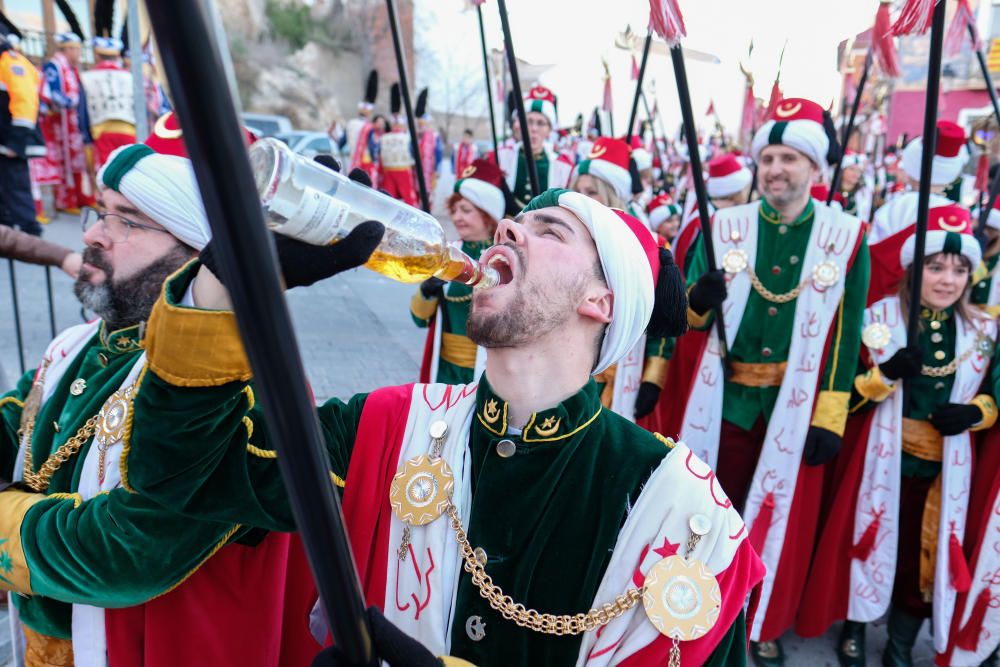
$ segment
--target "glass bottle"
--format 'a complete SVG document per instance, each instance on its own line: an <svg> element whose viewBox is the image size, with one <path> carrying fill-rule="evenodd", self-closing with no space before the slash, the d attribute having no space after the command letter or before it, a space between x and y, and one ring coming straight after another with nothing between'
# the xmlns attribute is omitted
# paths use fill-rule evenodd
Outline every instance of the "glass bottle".
<svg viewBox="0 0 1000 667"><path fill-rule="evenodd" d="M443 229L433 216L375 190L352 181L347 177L293 151L282 142L273 138L264 138L250 146L249 156L258 192L265 210L265 219L270 229L314 245L332 244L344 238L359 224L368 220L377 220L385 226L385 235L365 266L395 280L406 283L421 282L432 276L481 288L495 287L500 281L498 272L473 260L458 247L447 242Z"/></svg>

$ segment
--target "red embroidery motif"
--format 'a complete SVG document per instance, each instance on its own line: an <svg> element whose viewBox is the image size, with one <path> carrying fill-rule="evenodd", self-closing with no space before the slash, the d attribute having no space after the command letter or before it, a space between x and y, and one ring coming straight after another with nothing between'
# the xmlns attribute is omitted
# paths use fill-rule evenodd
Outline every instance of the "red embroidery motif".
<svg viewBox="0 0 1000 667"><path fill-rule="evenodd" d="M418 620L421 613L429 605L432 595L432 591L430 583L430 575L434 570L436 566L430 548L426 549L430 565L426 572L422 574L421 573L413 546L409 545L409 552L410 556L408 560L412 564L417 581L419 587L426 587L426 594L422 602L415 593L410 593L410 596L416 606L414 620ZM411 607L410 602L406 602L405 605L400 605L399 594L400 568L402 561L397 560L396 591L396 606L399 611L405 611Z"/></svg>
<svg viewBox="0 0 1000 667"><path fill-rule="evenodd" d="M465 398L475 394L478 384L471 384L463 387L456 397L452 397L454 387L450 385L446 386L443 394L436 404L432 404L432 400L428 395L428 388L432 385L423 385L423 398L428 407L433 411L437 411L441 406L445 405L447 410L452 408Z"/></svg>
<svg viewBox="0 0 1000 667"><path fill-rule="evenodd" d="M720 507L727 509L732 508L732 503L719 486L719 492L721 495L721 501L716 492L717 481L715 472L706 466L708 472L703 475L696 472L692 466L692 461L695 457L694 453L689 451L685 463L686 468L695 477L709 482L710 490L714 502Z"/></svg>

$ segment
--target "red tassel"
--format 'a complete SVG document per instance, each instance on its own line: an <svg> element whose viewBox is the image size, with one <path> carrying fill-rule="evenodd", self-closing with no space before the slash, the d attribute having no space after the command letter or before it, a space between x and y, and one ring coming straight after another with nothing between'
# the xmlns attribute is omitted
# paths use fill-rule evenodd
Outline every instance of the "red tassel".
<svg viewBox="0 0 1000 667"><path fill-rule="evenodd" d="M974 50L980 50L982 45L976 28L975 19L967 0L958 0L957 7L947 31L944 37L943 50L945 57L954 57L960 54L962 47L969 32L969 27L972 27L972 46Z"/></svg>
<svg viewBox="0 0 1000 667"><path fill-rule="evenodd" d="M931 25L934 8L939 0L906 0L895 23L892 27L892 34L896 36L903 36L913 34L925 34Z"/></svg>
<svg viewBox="0 0 1000 667"><path fill-rule="evenodd" d="M876 515L867 527L858 541L849 551L849 556L854 559L857 559L863 562L867 560L874 549L876 539L880 526L880 515Z"/></svg>
<svg viewBox="0 0 1000 667"><path fill-rule="evenodd" d="M773 493L769 492L766 496L762 504L760 511L755 519L748 538L753 548L758 554L762 553L767 540L767 536L771 526L775 505Z"/></svg>
<svg viewBox="0 0 1000 667"><path fill-rule="evenodd" d="M956 535L952 532L949 539L949 567L952 587L959 593L963 593L968 592L971 586L971 578L961 545Z"/></svg>
<svg viewBox="0 0 1000 667"><path fill-rule="evenodd" d="M891 34L892 25L889 10L889 3L883 1L878 9L873 30L873 46L875 57L884 74L891 78L901 75L896 47Z"/></svg>
<svg viewBox="0 0 1000 667"><path fill-rule="evenodd" d="M970 652L976 651L984 622L986 611L990 604L992 596L989 588L984 588L976 598L972 612L965 626L960 629L956 636L955 642L957 647Z"/></svg>
<svg viewBox="0 0 1000 667"><path fill-rule="evenodd" d="M686 28L676 0L650 0L650 27L671 46L676 46L686 34Z"/></svg>
<svg viewBox="0 0 1000 667"><path fill-rule="evenodd" d="M987 192L989 187L989 158L988 154L985 150L980 156L977 163L974 188L980 192Z"/></svg>

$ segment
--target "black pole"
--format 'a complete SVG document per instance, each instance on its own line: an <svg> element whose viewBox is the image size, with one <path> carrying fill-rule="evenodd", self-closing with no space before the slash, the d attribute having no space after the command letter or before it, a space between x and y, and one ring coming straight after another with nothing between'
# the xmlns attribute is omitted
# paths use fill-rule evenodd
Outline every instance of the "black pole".
<svg viewBox="0 0 1000 667"><path fill-rule="evenodd" d="M254 373L256 387L278 455L277 464L284 480L331 631L348 665L373 665L374 658L361 589L344 526L340 504L328 474L328 462L319 425L277 271L275 250L265 225L236 110L225 74L221 51L202 0L176 0L172 2L152 2L147 5L167 77L213 235L213 247L232 300L242 339ZM190 49L191 44L202 45L197 51Z"/></svg>
<svg viewBox="0 0 1000 667"><path fill-rule="evenodd" d="M525 159L532 196L536 196L542 192L531 146L522 92L513 45L505 0L498 0L498 7L504 38L505 49L510 72L515 104L521 129L522 149Z"/></svg>
<svg viewBox="0 0 1000 667"><path fill-rule="evenodd" d="M708 197L703 175L696 128L694 121L686 70L682 48L678 45L670 48L670 52L674 70L683 122L683 127L689 154L689 162L696 195L703 246L706 254L708 272L717 270L715 257L711 223L708 210ZM719 352L727 378L730 371L726 335L721 305L714 312L719 341Z"/></svg>
<svg viewBox="0 0 1000 667"><path fill-rule="evenodd" d="M653 37L652 32L648 32L644 44L636 88L629 119L629 123L626 129L626 141L629 141L631 138L638 110L639 99L642 94L642 89L648 57Z"/></svg>
<svg viewBox="0 0 1000 667"><path fill-rule="evenodd" d="M869 49L864 62L862 73L851 108L850 114L847 122L845 126L842 141L842 153L846 153L848 142L855 123L857 114L862 96L868 77L873 56L871 48ZM835 166L827 198L826 204L830 205L839 186L842 169L843 155Z"/></svg>
<svg viewBox="0 0 1000 667"><path fill-rule="evenodd" d="M984 81L986 87L989 93L994 112L995 118L1000 126L1000 99L999 99L983 53L981 49L975 49L976 55ZM971 22L967 27L971 38L973 39L973 45L975 45L975 40L976 34Z"/></svg>
<svg viewBox="0 0 1000 667"><path fill-rule="evenodd" d="M19 302L15 271L14 261L8 258L9 272L13 308L14 322L20 367L20 372L23 376L26 370L24 349Z"/></svg>
<svg viewBox="0 0 1000 667"><path fill-rule="evenodd" d="M665 156L659 145L654 127L654 120L644 92L640 91L641 97L648 120L651 137L655 154L659 160L661 165L661 190L665 190L666 160Z"/></svg>
<svg viewBox="0 0 1000 667"><path fill-rule="evenodd" d="M483 17L481 5L476 5L484 67L484 77L486 89L490 122L490 133L494 147L494 159L499 167L499 149L496 131L495 114L491 85L489 62L487 52Z"/></svg>
<svg viewBox="0 0 1000 667"><path fill-rule="evenodd" d="M44 266L47 295L50 329L52 337L55 338L57 332L56 327L56 323L54 303L51 267Z"/></svg>
<svg viewBox="0 0 1000 667"><path fill-rule="evenodd" d="M407 119L412 153L416 161L416 169L417 183L423 210L430 214L430 200L423 170L423 165L409 89L405 56L401 39L399 22L394 0L386 0L389 26L391 30L402 99Z"/></svg>
<svg viewBox="0 0 1000 667"><path fill-rule="evenodd" d="M922 281L922 272L925 254L926 231L928 225L932 164L937 142L937 106L939 93L942 55L942 47L945 19L945 2L938 2L934 9L930 40L930 49L926 93L918 203L914 249L910 305L907 326L907 340L909 345L914 345L918 342L921 301Z"/></svg>

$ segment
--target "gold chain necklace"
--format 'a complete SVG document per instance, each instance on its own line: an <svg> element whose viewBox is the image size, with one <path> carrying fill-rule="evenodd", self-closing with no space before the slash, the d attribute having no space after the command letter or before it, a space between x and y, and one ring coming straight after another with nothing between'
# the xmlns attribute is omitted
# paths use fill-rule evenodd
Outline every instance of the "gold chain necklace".
<svg viewBox="0 0 1000 667"><path fill-rule="evenodd" d="M76 454L85 443L89 441L95 432L99 415L94 415L70 438L52 454L47 458L36 474L34 470L32 452L32 440L35 418L31 417L19 432L25 450L23 476L23 481L33 490L37 492L43 492L48 489L51 477L62 465Z"/></svg>
<svg viewBox="0 0 1000 667"><path fill-rule="evenodd" d="M809 282L809 280L804 280L791 291L781 294L777 294L771 291L762 284L752 267L748 264L744 270L748 275L755 291L766 300L773 303L782 304L795 300Z"/></svg>
<svg viewBox="0 0 1000 667"><path fill-rule="evenodd" d="M637 588L632 588L611 603L604 604L600 609L592 609L588 612L569 615L558 615L543 613L527 608L522 603L517 603L498 586L492 582L482 563L477 559L453 504L449 502L446 512L450 520L463 558L465 571L470 573L473 583L494 610L498 612L506 619L514 621L518 626L540 633L556 635L578 635L606 625L632 608L642 600L643 592Z"/></svg>
<svg viewBox="0 0 1000 667"><path fill-rule="evenodd" d="M445 301L452 303L464 303L472 301L473 294L471 293L465 296L454 297L444 294Z"/></svg>
<svg viewBox="0 0 1000 667"><path fill-rule="evenodd" d="M952 360L949 364L939 367L934 367L922 365L921 371L921 375L928 377L942 378L947 377L955 373L960 365L964 362L980 347L983 336L978 336L976 342L959 357Z"/></svg>

